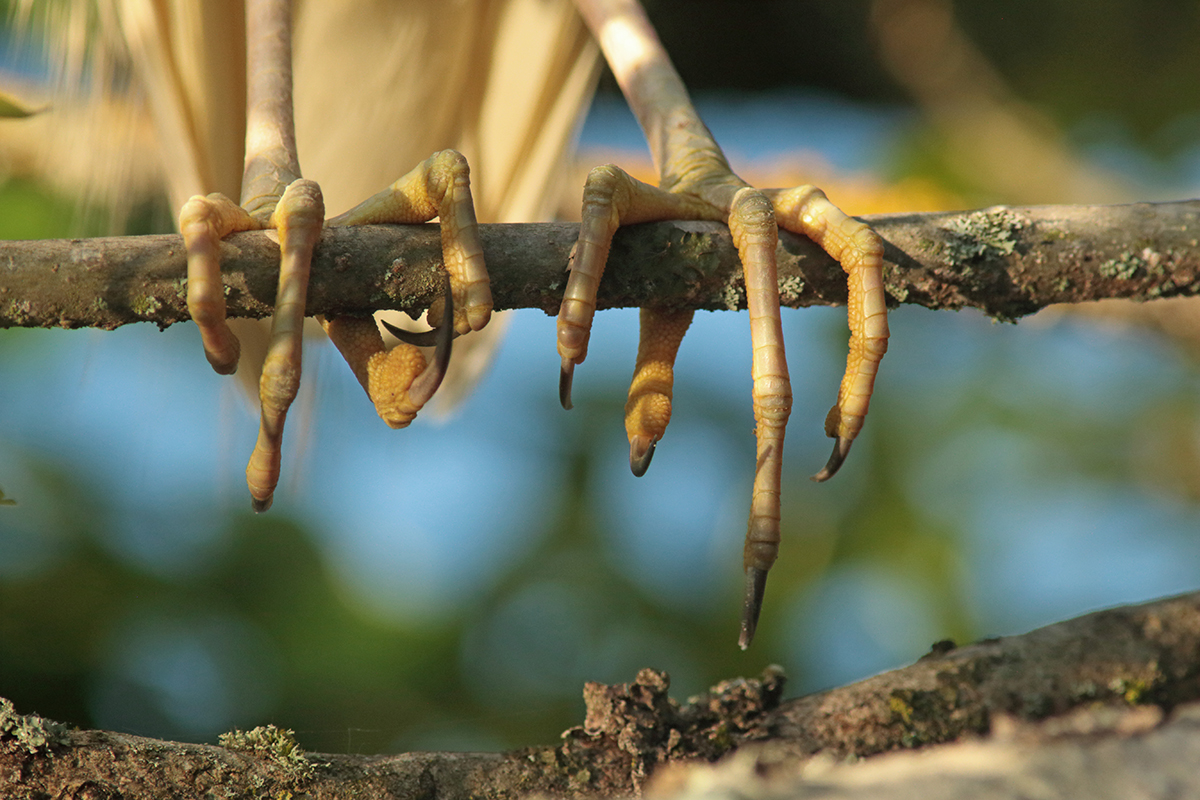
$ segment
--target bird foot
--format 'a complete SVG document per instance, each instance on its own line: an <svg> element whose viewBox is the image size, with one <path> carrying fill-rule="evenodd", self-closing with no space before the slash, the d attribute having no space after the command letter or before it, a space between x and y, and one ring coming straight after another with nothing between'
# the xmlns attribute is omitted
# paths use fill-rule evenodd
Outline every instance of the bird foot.
<svg viewBox="0 0 1200 800"><path fill-rule="evenodd" d="M812 186L761 192L746 185L732 172L705 130L672 156L687 167L664 166L664 189L650 186L609 165L592 171L585 187L580 235L558 321L558 348L563 364L559 398L568 409L574 366L585 361L598 288L615 230L622 224L665 219L712 219L727 222L742 259L750 318L753 359L753 404L756 423L757 458L746 544L747 595L740 642L745 648L755 633L767 573L778 552L783 444L792 398L783 341L775 253L778 226L810 237L841 263L848 276L850 352L837 403L827 419L827 430L836 440L832 457L814 479L827 480L842 465L866 415L879 362L886 350L888 333L882 277L882 244L866 225L845 215ZM674 361L692 313L642 308L638 356L625 410L633 474L643 475L670 420Z"/></svg>

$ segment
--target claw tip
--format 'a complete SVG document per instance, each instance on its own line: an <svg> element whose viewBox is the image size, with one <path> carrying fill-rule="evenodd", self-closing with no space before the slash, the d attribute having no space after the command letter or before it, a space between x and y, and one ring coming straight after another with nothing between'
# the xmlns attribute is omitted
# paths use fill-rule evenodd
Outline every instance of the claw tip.
<svg viewBox="0 0 1200 800"><path fill-rule="evenodd" d="M844 462L850 450L853 440L837 436L832 452L826 465L817 473L810 478L816 482L825 482L836 474Z"/></svg>
<svg viewBox="0 0 1200 800"><path fill-rule="evenodd" d="M254 497L252 497L252 506L253 510L256 514L265 512L272 506L273 496L268 496L262 499Z"/></svg>
<svg viewBox="0 0 1200 800"><path fill-rule="evenodd" d="M651 462L655 449L657 441L643 436L636 436L631 439L630 446L630 467L634 476L641 477L645 474Z"/></svg>
<svg viewBox="0 0 1200 800"><path fill-rule="evenodd" d="M752 641L756 632L759 616L761 611L767 576L767 570L747 566L743 611L740 634L738 644L742 650L746 650Z"/></svg>
<svg viewBox="0 0 1200 800"><path fill-rule="evenodd" d="M573 408L571 397L574 364L570 361L564 360L560 374L559 389L559 397L561 405L565 410L569 410Z"/></svg>

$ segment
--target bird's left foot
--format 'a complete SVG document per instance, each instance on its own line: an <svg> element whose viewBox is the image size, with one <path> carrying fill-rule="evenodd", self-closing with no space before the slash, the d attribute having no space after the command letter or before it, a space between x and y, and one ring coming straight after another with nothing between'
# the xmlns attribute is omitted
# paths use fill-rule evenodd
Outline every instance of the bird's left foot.
<svg viewBox="0 0 1200 800"><path fill-rule="evenodd" d="M752 188L733 173L721 150L697 114L678 75L637 0L580 0L579 5L647 138L660 173L660 187L650 186L611 166L595 168L586 182L578 247L558 319L558 347L562 362L559 397L568 409L574 367L585 360L597 289L614 233L621 224L672 219L717 220L728 224L743 264L753 352L753 403L756 422L757 462L744 554L745 599L739 644L745 649L755 633L767 574L777 555L780 535L780 494L784 432L793 402L782 337L775 251L779 226L811 238L842 264L849 286L850 357L837 402L826 421L826 432L837 439L832 458L815 477L824 481L837 471L862 425L880 359L886 350L888 332L882 278L882 243L868 226L845 215L812 186L765 193ZM641 344L625 413L634 474L644 472L670 418L672 363L691 316L685 312L658 309L642 311Z"/></svg>
<svg viewBox="0 0 1200 800"><path fill-rule="evenodd" d="M568 409L574 367L585 360L598 287L613 235L621 224L666 219L715 219L728 223L743 262L753 350L753 401L756 424L757 463L744 556L746 575L746 597L739 643L745 648L755 633L766 576L778 553L783 441L792 398L783 342L775 254L778 226L809 237L840 262L848 276L850 352L838 399L826 419L826 434L836 439L832 456L814 480L825 481L839 469L865 419L878 365L887 348L888 329L882 279L882 240L865 224L847 216L812 186L761 192L746 185L723 163L715 163L669 192L640 182L611 165L593 170L586 185L579 244L558 319L558 349L562 359L561 400ZM632 472L644 474L670 420L674 357L693 316L689 310L642 309L640 343L625 413Z"/></svg>

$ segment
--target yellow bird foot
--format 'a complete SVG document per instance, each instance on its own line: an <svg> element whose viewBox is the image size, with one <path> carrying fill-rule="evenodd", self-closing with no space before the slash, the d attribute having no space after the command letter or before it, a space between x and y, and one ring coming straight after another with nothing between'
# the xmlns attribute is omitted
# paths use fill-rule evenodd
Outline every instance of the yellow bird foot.
<svg viewBox="0 0 1200 800"><path fill-rule="evenodd" d="M388 188L328 222L330 226L388 223L422 223L440 217L444 260L448 277L445 295L428 310L428 319L441 319L434 331L416 334L382 323L401 343L388 352L373 319L345 318L321 321L326 332L342 354L373 403L380 417L392 428L406 427L439 387L448 366L453 336L483 328L490 319L493 304L472 201L467 161L460 153L447 149L431 156ZM436 346L434 358L428 365L418 346Z"/></svg>
<svg viewBox="0 0 1200 800"><path fill-rule="evenodd" d="M291 4L277 0L259 1L246 6L248 81L245 162L240 206L224 196L193 197L181 210L180 224L188 254L190 311L200 327L206 355L216 371L227 374L236 370L240 345L227 324L219 260L220 240L231 232L269 227L278 229L281 258L279 283L269 343L259 383L262 413L258 439L247 467L247 481L255 512L269 509L279 479L283 431L287 412L298 391L301 374L303 324L312 254L325 224L323 198L316 183L302 179L296 150L292 102ZM447 292L430 314L443 320L432 365L414 346L404 344L387 353L373 321L351 320L322 321L389 426L405 426L437 389L447 367L454 330L478 330L487 324L493 305L479 241L465 158L450 150L437 153L383 192L330 222L333 226L377 222L424 222L440 216L445 260L449 276Z"/></svg>
<svg viewBox="0 0 1200 800"><path fill-rule="evenodd" d="M314 182L298 178L287 186L265 222L221 194L193 197L181 210L179 225L188 255L188 309L200 329L207 358L217 373L230 374L236 370L240 344L225 321L224 289L220 276L219 240L236 231L275 227L279 233L281 260L279 283L267 354L260 378L261 419L259 436L247 468L247 481L256 513L269 509L280 472L282 436L286 414L299 389L303 322L312 252L319 238L325 211L320 190Z"/></svg>
<svg viewBox="0 0 1200 800"><path fill-rule="evenodd" d="M744 551L745 591L739 645L747 648L757 628L768 571L777 557L780 538L780 498L784 435L793 400L783 344L775 254L779 226L810 237L839 262L848 275L850 354L837 402L826 421L826 432L837 439L832 457L816 478L824 481L840 467L865 418L879 362L886 350L888 332L882 280L882 244L867 226L845 215L813 187L760 192L737 177L693 107L685 88L636 0L583 0L579 5L644 131L661 175L659 188L642 183L612 165L592 170L585 185L579 241L558 318L558 349L561 359L560 400L569 409L574 368L586 358L596 295L614 233L620 225L671 219L717 220L728 224L743 265L753 353L753 400L757 446L756 468ZM691 316L643 310L638 363L625 412L634 474L644 473L670 418L672 363Z"/></svg>
<svg viewBox="0 0 1200 800"><path fill-rule="evenodd" d="M429 312L441 321L431 336L410 333L387 326L403 343L388 351L373 319L347 318L320 321L362 385L385 423L394 428L406 427L439 387L449 364L452 338L459 332L479 329L486 325L492 310L490 287L479 242L465 159L455 151L443 151L432 156L390 187L326 224L333 225L424 222L440 216L448 279L445 293ZM323 211L319 189L312 181L298 180L289 185L265 223L222 195L192 198L181 212L180 225L189 255L189 308L201 329L206 355L216 371L225 374L235 371L240 344L225 322L225 306L219 266L219 239L235 231L272 227L279 229L281 250L280 282L269 347L260 382L262 413L259 437L247 468L247 480L255 511L267 511L280 475L282 436L287 411L298 392L301 368L303 319L311 253L321 234ZM429 364L415 344L433 344L436 353Z"/></svg>
<svg viewBox="0 0 1200 800"><path fill-rule="evenodd" d="M644 184L611 165L593 170L585 190L579 243L558 321L558 342L562 365L564 406L569 408L569 388L574 366L586 358L596 295L613 235L620 224L672 218L716 219L728 222L743 263L750 315L753 356L753 402L756 424L757 462L744 555L746 586L740 644L747 647L756 629L768 572L778 554L783 441L792 401L782 335L775 256L777 225L813 239L841 264L848 276L850 343L846 370L836 403L826 419L826 431L835 441L832 457L814 479L825 481L841 466L866 416L877 370L887 348L888 330L882 275L882 242L869 227L842 212L811 185L789 190L754 191L732 173L713 143L700 142L701 148L678 157L695 162L698 152L711 156L704 169L690 171L670 192ZM631 469L638 476L645 472L670 420L674 360L692 313L642 309L638 357L626 407Z"/></svg>
<svg viewBox="0 0 1200 800"><path fill-rule="evenodd" d="M324 330L340 351L374 404L378 414L392 429L407 427L440 386L448 368L454 335L454 302L453 295L448 281L442 301L442 317L439 327L433 330L434 358L428 364L418 347L403 340L411 334L384 322L384 326L403 341L390 351L385 348L374 318L344 317L321 321Z"/></svg>

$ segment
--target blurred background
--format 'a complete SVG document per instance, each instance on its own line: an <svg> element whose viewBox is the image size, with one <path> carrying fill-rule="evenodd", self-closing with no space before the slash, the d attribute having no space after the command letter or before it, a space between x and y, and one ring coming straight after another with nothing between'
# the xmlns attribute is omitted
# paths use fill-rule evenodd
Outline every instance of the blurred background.
<svg viewBox="0 0 1200 800"><path fill-rule="evenodd" d="M0 693L28 711L76 724L193 741L268 722L295 729L303 747L336 752L499 748L548 743L581 719L583 681L628 682L645 665L668 670L680 699L723 679L782 664L795 696L913 661L935 641L1010 634L1106 606L1200 588L1200 384L1190 302L1046 313L1010 326L975 313L897 309L869 420L844 470L827 485L808 481L829 454L821 426L846 360L844 309L784 310L795 397L788 444L781 557L772 572L758 638L747 653L736 649L742 543L754 460L746 315L701 312L679 354L673 423L644 479L630 476L621 413L636 346L636 311L598 314L590 356L575 378L575 411L558 408L554 321L536 311L519 312L488 378L453 417L386 430L331 347L310 347L300 405L292 415L284 478L270 514L252 515L242 476L257 424L234 384L208 369L194 328L0 332L0 489L18 505L0 507ZM646 6L738 173L763 186L817 182L849 213L969 208L995 203L1109 202L1196 197L1200 176L1200 7L1189 0L789 1L659 0ZM116 221L128 232L169 231L173 212L140 173L122 214L80 200L72 173L88 164L125 164L96 143L48 156L7 120L0 129L0 237L94 236ZM579 171L608 160L648 172L645 144L608 78L582 131ZM37 52L4 38L3 66L36 81ZM577 187L564 201L564 217L577 216Z"/></svg>

